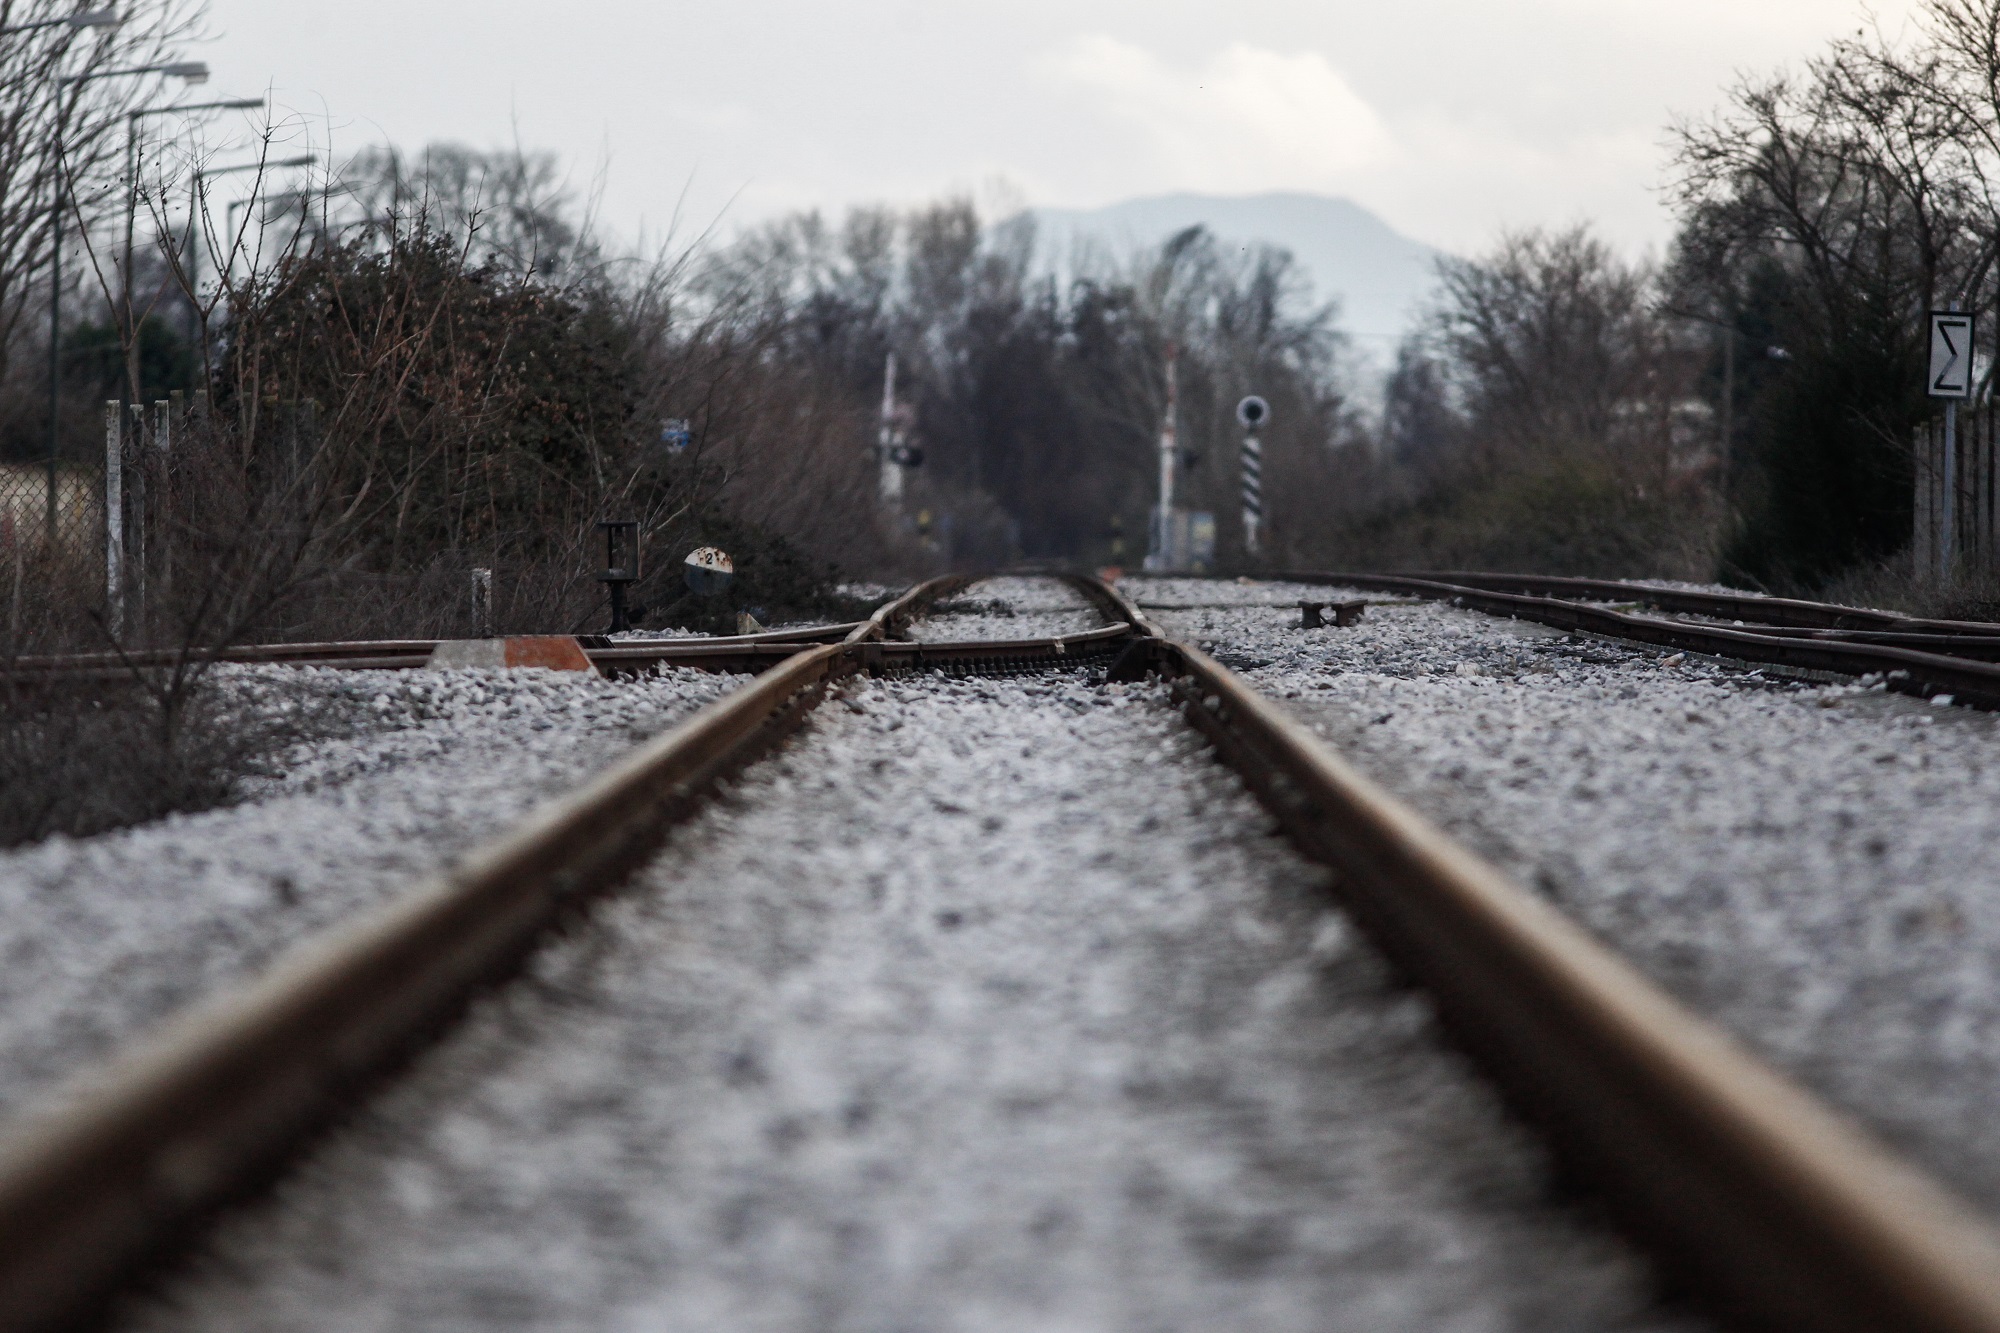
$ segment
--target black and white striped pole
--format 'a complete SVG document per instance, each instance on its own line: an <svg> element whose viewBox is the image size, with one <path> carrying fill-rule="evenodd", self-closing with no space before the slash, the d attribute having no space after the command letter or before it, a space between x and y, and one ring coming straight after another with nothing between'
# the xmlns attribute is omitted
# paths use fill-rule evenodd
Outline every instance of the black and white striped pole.
<svg viewBox="0 0 2000 1333"><path fill-rule="evenodd" d="M1236 415L1246 431L1241 454L1241 484L1244 536L1244 548L1247 555L1255 556L1259 549L1259 531L1262 519L1261 482L1261 444L1258 432L1268 420L1270 412L1267 402L1259 396L1251 395L1240 401Z"/></svg>

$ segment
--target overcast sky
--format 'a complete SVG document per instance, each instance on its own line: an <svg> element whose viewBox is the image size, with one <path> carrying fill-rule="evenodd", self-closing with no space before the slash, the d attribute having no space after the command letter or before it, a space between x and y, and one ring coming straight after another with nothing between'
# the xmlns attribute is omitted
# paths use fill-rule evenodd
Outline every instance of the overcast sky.
<svg viewBox="0 0 2000 1333"><path fill-rule="evenodd" d="M603 171L603 221L620 237L661 232L681 204L684 227L748 221L794 207L914 200L957 189L987 201L1084 206L1177 189L1229 194L1291 188L1349 196L1415 238L1463 253L1481 248L1501 226L1592 220L1628 250L1659 246L1671 228L1658 197L1668 119L1713 108L1736 73L1798 61L1865 18L1856 0L1070 0L938 4L899 0L710 0L700 4L583 0L338 0L211 0L213 92L274 92L278 104L325 118L342 152L385 139L408 148L439 139L552 148L566 157L581 188ZM1895 29L1918 0L1873 0L1872 11Z"/></svg>

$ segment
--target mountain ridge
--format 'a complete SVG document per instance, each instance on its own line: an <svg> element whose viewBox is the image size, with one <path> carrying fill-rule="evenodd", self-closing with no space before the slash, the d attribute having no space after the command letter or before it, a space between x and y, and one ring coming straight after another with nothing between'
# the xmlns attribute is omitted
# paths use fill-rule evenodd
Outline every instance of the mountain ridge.
<svg viewBox="0 0 2000 1333"><path fill-rule="evenodd" d="M1344 197L1280 191L1238 196L1177 192L1130 199L1093 209L1038 207L1025 210L1036 221L1038 253L1048 267L1060 270L1080 242L1102 246L1120 255L1155 245L1191 225L1203 225L1223 244L1279 246L1291 252L1312 284L1314 299L1339 302L1339 325L1372 359L1389 360L1402 337L1414 326L1422 303L1435 287L1435 265L1442 252L1398 232L1372 212Z"/></svg>

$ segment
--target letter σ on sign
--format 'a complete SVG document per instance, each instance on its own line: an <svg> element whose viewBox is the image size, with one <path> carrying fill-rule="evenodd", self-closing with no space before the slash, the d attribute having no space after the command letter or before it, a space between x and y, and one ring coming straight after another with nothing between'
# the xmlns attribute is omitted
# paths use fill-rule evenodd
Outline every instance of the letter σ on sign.
<svg viewBox="0 0 2000 1333"><path fill-rule="evenodd" d="M1968 399L1974 390L1974 317L1969 313L1932 311L1930 315L1930 347L1927 387L1928 395L1935 398Z"/></svg>

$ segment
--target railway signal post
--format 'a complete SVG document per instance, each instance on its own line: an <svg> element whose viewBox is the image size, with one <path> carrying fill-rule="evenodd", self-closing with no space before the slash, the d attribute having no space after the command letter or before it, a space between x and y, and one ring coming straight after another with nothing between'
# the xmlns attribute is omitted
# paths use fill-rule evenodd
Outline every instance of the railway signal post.
<svg viewBox="0 0 2000 1333"><path fill-rule="evenodd" d="M1262 513L1261 490L1261 443L1258 432L1268 420L1270 412L1268 403L1259 396L1251 395L1241 400L1237 408L1237 418L1246 431L1241 454L1241 488L1245 554L1251 556L1258 555Z"/></svg>
<svg viewBox="0 0 2000 1333"><path fill-rule="evenodd" d="M1176 427L1177 389L1176 380L1177 346L1169 343L1165 360L1165 382L1166 402L1159 439L1158 459L1159 477L1158 501L1152 514L1149 550L1143 567L1151 571L1164 571L1174 568L1178 562L1174 539L1174 493L1178 455Z"/></svg>

